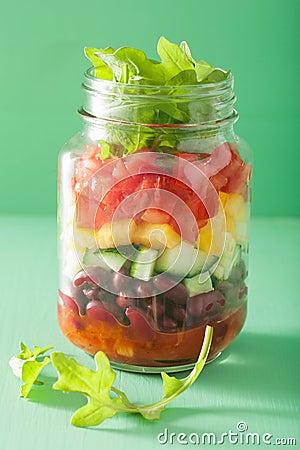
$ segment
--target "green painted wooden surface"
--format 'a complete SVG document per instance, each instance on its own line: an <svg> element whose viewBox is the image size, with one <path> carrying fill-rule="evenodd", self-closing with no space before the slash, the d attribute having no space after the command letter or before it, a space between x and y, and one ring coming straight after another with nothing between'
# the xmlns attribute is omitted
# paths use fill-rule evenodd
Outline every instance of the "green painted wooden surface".
<svg viewBox="0 0 300 450"><path fill-rule="evenodd" d="M147 422L140 417L121 415L107 421L97 428L88 430L75 428L68 424L73 411L86 401L78 394L65 395L51 390L52 372L47 373L49 378L44 387L36 387L28 401L18 398L19 382L11 373L8 363L9 357L17 352L19 341L23 340L29 345L38 344L42 346L53 343L57 349L73 355L91 365L93 360L75 348L61 335L56 320L56 256L55 221L52 217L30 216L2 216L0 226L1 269L0 274L2 320L0 330L0 450L63 450L85 450L102 448L119 449L154 449L164 447L157 442L157 435L166 428L172 433L216 433L217 437L231 430L235 432L237 423L243 421L248 425L248 432L273 435L270 442L275 442L275 437L293 437L298 440L296 448L300 446L299 382L300 360L299 354L300 316L299 279L300 221L296 219L257 219L252 222L252 238L250 268L250 296L248 320L242 332L218 360L206 367L195 385L169 406L159 422ZM126 392L132 401L153 401L161 395L161 384L159 376L148 376L118 372L117 385ZM198 447L191 444L183 445L167 443L164 448ZM241 444L235 445L227 443L211 447L229 448L242 448Z"/></svg>

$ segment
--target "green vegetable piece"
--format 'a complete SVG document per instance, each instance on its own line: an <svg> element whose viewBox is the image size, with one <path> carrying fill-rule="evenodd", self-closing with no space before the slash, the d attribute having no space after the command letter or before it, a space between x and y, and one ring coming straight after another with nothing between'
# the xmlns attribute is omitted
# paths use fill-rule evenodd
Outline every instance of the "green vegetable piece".
<svg viewBox="0 0 300 450"><path fill-rule="evenodd" d="M100 140L99 143L101 147L100 157L103 161L111 156L110 146L106 141L102 140Z"/></svg>
<svg viewBox="0 0 300 450"><path fill-rule="evenodd" d="M23 360L27 360L31 358L32 358L36 359L37 357L42 355L55 346L49 346L42 348L38 346L34 346L34 350L32 351L22 342L21 341L20 346L21 352L15 357Z"/></svg>
<svg viewBox="0 0 300 450"><path fill-rule="evenodd" d="M21 395L26 398L30 392L34 383L40 385L44 383L37 380L38 377L43 368L50 363L49 357L45 357L41 360L41 356L49 350L53 348L53 346L49 346L42 348L38 346L34 346L33 351L28 348L22 341L20 345L21 352L17 355L11 358L9 362L14 374L18 377L22 379L24 383L21 389Z"/></svg>
<svg viewBox="0 0 300 450"><path fill-rule="evenodd" d="M182 41L179 46L181 49L185 54L187 58L191 63L195 65L196 62L192 56L192 54L189 46L187 42L186 41Z"/></svg>
<svg viewBox="0 0 300 450"><path fill-rule="evenodd" d="M45 357L42 362L36 361L28 361L24 363L22 370L22 379L24 383L21 388L21 394L25 399L30 392L32 388L33 384L42 385L43 382L36 380L41 373L42 369L50 363L50 357Z"/></svg>
<svg viewBox="0 0 300 450"><path fill-rule="evenodd" d="M165 71L168 75L169 79L175 77L179 73L186 70L194 70L194 66L183 50L177 44L173 44L164 37L160 37L157 47L157 51L162 61Z"/></svg>
<svg viewBox="0 0 300 450"><path fill-rule="evenodd" d="M140 412L145 419L152 420L155 418L160 419L160 414L167 404L176 398L195 382L202 370L208 357L213 335L213 328L210 326L206 326L204 339L198 359L193 369L189 375L181 380L174 377L171 377L164 372L161 373L163 381L164 396L160 401L152 405L145 406L140 408ZM153 415L157 415L157 417L153 417Z"/></svg>
<svg viewBox="0 0 300 450"><path fill-rule="evenodd" d="M105 49L85 48L85 54L95 66L95 76L101 79L113 81L125 85L140 85L138 93L144 101L138 102L133 101L129 93L134 91L120 86L119 90L120 96L115 102L112 111L112 118L135 124L130 133L121 127L116 127L115 123L107 124L107 131L106 145L102 140L101 145L103 149L101 156L102 160L114 155L126 155L131 154L140 149L147 148L158 151L161 147L175 152L181 137L172 130L166 137L164 131L157 128L146 127L151 124L182 124L195 123L199 121L209 121L215 109L214 100L190 101L188 96L184 97L186 90L182 87L225 80L230 73L214 67L202 60L196 61L193 57L187 41L183 41L178 45L169 41L165 37L161 37L156 48L162 61L150 60L142 50L129 47L122 47L116 50L111 47ZM142 86L152 86L155 90L150 90Z"/></svg>
<svg viewBox="0 0 300 450"><path fill-rule="evenodd" d="M160 401L149 405L141 406L131 403L123 392L113 387L116 375L112 369L108 359L103 352L98 352L94 358L96 365L96 372L77 363L75 359L69 357L62 353L56 352L52 353L51 360L59 375L58 381L53 386L54 389L61 390L65 392L78 392L84 394L88 399L88 403L74 413L71 420L72 424L80 427L95 426L101 423L106 419L111 417L120 412L137 413L142 415L145 419L150 420L159 419L161 413L169 403L195 382L203 368L207 358L211 344L213 331L212 327L207 326L201 352L193 370L187 377L181 380L169 376L165 373L161 374L163 379L164 395ZM116 395L113 399L110 395L111 391Z"/></svg>
<svg viewBox="0 0 300 450"><path fill-rule="evenodd" d="M182 85L192 85L197 84L197 76L195 70L185 70L180 72L172 78L168 80L166 84L169 85L173 86Z"/></svg>
<svg viewBox="0 0 300 450"><path fill-rule="evenodd" d="M158 82L158 84L164 84L165 78L164 72L160 64L155 63L147 58L144 52L140 50L128 47L122 47L114 52L113 54L101 52L96 55L106 64L113 73L115 80L119 82L130 82L131 78L136 81L138 77ZM126 76L124 76L124 65L126 65Z"/></svg>
<svg viewBox="0 0 300 450"><path fill-rule="evenodd" d="M216 68L214 68L214 70L208 74L206 78L202 80L205 83L213 83L223 81L228 78L229 74L230 74L230 70L226 71L226 72L220 69Z"/></svg>
<svg viewBox="0 0 300 450"><path fill-rule="evenodd" d="M212 66L206 62L202 60L195 62L195 68L197 76L197 79L199 83L204 81L215 69L216 68Z"/></svg>
<svg viewBox="0 0 300 450"><path fill-rule="evenodd" d="M96 372L88 368L77 363L74 358L70 358L64 354L59 352L54 352L51 356L51 360L59 375L59 379L53 386L54 389L66 392L78 392L87 396L89 400L87 404L75 412L71 420L72 425L81 427L98 425L107 418L112 418L117 412L121 412L136 407L125 405L123 397L113 398L110 397L110 391L115 380L116 374L112 369L106 355L102 352L98 352L94 358L96 365Z"/></svg>
<svg viewBox="0 0 300 450"><path fill-rule="evenodd" d="M109 54L114 53L115 50L111 47L108 47L102 50L101 49L91 48L86 47L84 50L85 55L92 63L96 69L95 71L96 73L96 77L99 78L110 81L114 80L113 79L113 73L111 69L103 62L100 56L100 55L105 54Z"/></svg>

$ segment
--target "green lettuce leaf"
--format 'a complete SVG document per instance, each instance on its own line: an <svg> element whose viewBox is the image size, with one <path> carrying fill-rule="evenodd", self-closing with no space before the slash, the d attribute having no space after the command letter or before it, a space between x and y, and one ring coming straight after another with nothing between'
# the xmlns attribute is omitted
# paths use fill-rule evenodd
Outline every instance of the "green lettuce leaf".
<svg viewBox="0 0 300 450"><path fill-rule="evenodd" d="M195 69L197 77L197 79L199 83L206 79L214 70L214 69L216 69L206 62L202 60L195 62Z"/></svg>
<svg viewBox="0 0 300 450"><path fill-rule="evenodd" d="M34 384L41 385L44 383L38 380L37 379L40 374L42 369L50 363L50 357L46 357L41 361L28 361L24 363L22 370L22 376L23 384L21 388L21 396L26 398L29 394Z"/></svg>
<svg viewBox="0 0 300 450"><path fill-rule="evenodd" d="M171 86L186 85L192 85L197 84L197 75L195 70L193 69L194 70L188 69L190 70L184 70L180 72L176 75L168 80L166 84Z"/></svg>
<svg viewBox="0 0 300 450"><path fill-rule="evenodd" d="M157 47L157 51L162 61L164 69L167 74L169 79L173 78L181 72L189 70L194 70L194 65L187 56L185 52L176 44L170 42L164 37L160 37Z"/></svg>
<svg viewBox="0 0 300 450"><path fill-rule="evenodd" d="M39 385L44 383L37 379L43 368L50 363L50 358L46 356L42 358L42 354L43 355L49 350L53 348L53 346L49 346L42 348L38 346L34 346L33 350L31 350L21 341L20 346L21 352L15 356L10 359L9 364L11 366L13 373L23 381L23 384L21 388L21 396L26 398L30 392L33 384Z"/></svg>
<svg viewBox="0 0 300 450"><path fill-rule="evenodd" d="M230 74L230 70L226 71L226 72L221 69L215 68L214 69L214 70L209 73L203 81L205 83L215 83L221 81L223 81L228 78L229 74Z"/></svg>
<svg viewBox="0 0 300 450"><path fill-rule="evenodd" d="M105 54L109 54L114 53L115 50L111 47L107 47L107 48L100 50L102 49L91 48L85 47L84 50L85 56L91 61L95 68L95 73L96 77L106 80L111 81L113 80L113 73L111 69L101 60L100 55Z"/></svg>
<svg viewBox="0 0 300 450"><path fill-rule="evenodd" d="M106 419L112 417L116 414L122 412L141 414L145 419L150 420L159 419L161 413L168 404L195 382L203 368L207 358L211 344L213 328L207 325L203 345L199 357L193 369L189 375L183 379L179 380L177 378L168 376L166 373L162 373L164 393L163 398L158 402L148 405L141 406L130 402L125 394L113 386L116 375L112 369L108 359L103 352L98 352L94 358L96 366L96 372L90 369L81 365L73 358L71 358L60 352L54 352L51 356L52 363L58 373L58 380L53 386L54 389L61 390L65 392L78 392L84 394L88 400L87 404L75 412L71 420L72 424L80 427L95 426L101 423ZM113 393L114 397L110 394Z"/></svg>
<svg viewBox="0 0 300 450"><path fill-rule="evenodd" d="M158 40L157 51L160 57L160 61L148 58L142 50L129 47L122 47L116 50L111 47L105 49L85 48L85 54L95 66L96 77L120 83L118 94L106 107L110 118L117 121L129 122L133 125L131 129L124 130L113 124L107 124L106 146L102 156L121 155L127 155L143 148L157 149L161 148L159 135L160 130L144 126L152 124L185 124L209 121L215 110L214 100L208 99L197 101L184 95L188 92L186 86L222 81L228 77L230 73L217 68L202 60L195 60L187 42L183 41L178 45L169 41L164 36ZM124 85L141 85L138 94L143 101L137 102L128 94L136 92L124 87ZM170 146L172 140L174 152L179 143L179 139L168 139ZM146 86L156 86L155 92L146 88Z"/></svg>
<svg viewBox="0 0 300 450"><path fill-rule="evenodd" d="M180 47L181 49L184 53L189 61L190 61L194 66L196 62L193 57L189 46L187 42L186 41L182 41L180 44Z"/></svg>
<svg viewBox="0 0 300 450"><path fill-rule="evenodd" d="M79 392L87 396L89 400L87 404L75 412L70 423L78 427L98 425L107 418L113 417L116 413L124 410L124 403L122 398L110 398L110 392L116 376L110 365L109 360L103 352L99 352L95 355L96 371L90 369L77 363L75 359L71 358L64 354L59 352L54 352L51 356L52 362L59 374L59 379L53 386L54 389L66 392Z"/></svg>
<svg viewBox="0 0 300 450"><path fill-rule="evenodd" d="M105 75L107 68L113 75L114 81L125 83L135 82L142 79L147 80L147 83L143 82L142 84L164 84L165 80L165 74L161 64L147 58L144 52L140 50L128 47L123 47L113 52L104 50L91 49L86 48L85 52L90 54L92 50L93 58L99 59L97 60L89 58L94 64L98 64L97 69L100 78L103 78L101 74L102 70Z"/></svg>

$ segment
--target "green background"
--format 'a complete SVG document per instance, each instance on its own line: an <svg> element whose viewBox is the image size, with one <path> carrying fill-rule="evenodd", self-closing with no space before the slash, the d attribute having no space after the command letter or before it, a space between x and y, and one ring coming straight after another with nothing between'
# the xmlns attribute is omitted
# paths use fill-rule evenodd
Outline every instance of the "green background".
<svg viewBox="0 0 300 450"><path fill-rule="evenodd" d="M83 46L101 47L129 45L141 48L154 57L157 40L161 34L174 41L187 40L197 58L203 58L218 66L231 69L236 78L237 108L241 116L236 130L252 147L255 163L253 201L253 214L264 216L299 215L299 147L298 143L299 109L299 21L300 1L255 0L249 1L233 0L209 2L198 0L179 2L163 0L119 2L92 0L86 2L53 0L49 2L29 0L25 2L5 2L1 8L1 84L1 199L0 212L37 213L54 213L56 208L56 164L58 149L81 127L76 111L81 101L80 85L83 72L89 65L83 55Z"/></svg>

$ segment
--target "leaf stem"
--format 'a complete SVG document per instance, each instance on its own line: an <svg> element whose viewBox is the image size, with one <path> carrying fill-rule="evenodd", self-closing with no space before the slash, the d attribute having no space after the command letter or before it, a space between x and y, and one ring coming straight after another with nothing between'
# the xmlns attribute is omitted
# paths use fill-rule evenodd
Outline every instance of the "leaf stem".
<svg viewBox="0 0 300 450"><path fill-rule="evenodd" d="M177 391L177 392L168 397L166 397L161 400L157 402L152 404L139 407L139 412L149 408L156 407L163 407L173 400L179 395L190 385L190 381L196 375L197 371L199 375L203 368L205 364L211 345L213 333L213 329L211 326L207 326L205 332L204 338L200 353L196 364L201 362L200 367L194 367L190 374L186 379L186 381Z"/></svg>

